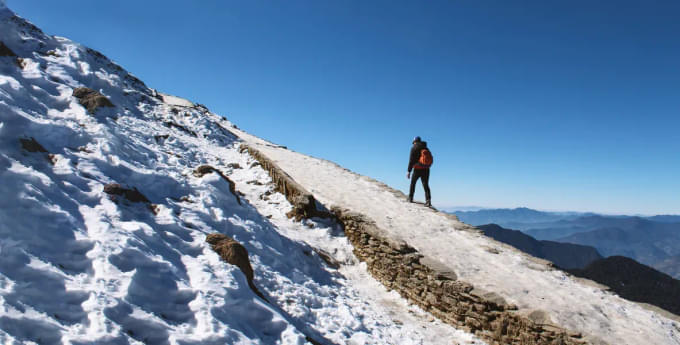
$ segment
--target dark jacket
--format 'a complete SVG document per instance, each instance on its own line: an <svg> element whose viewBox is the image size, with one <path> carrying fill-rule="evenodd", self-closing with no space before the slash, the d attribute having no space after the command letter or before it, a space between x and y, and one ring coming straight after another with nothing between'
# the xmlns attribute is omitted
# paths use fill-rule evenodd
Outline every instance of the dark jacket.
<svg viewBox="0 0 680 345"><path fill-rule="evenodd" d="M423 166L417 165L420 158L421 152L422 149L427 148L427 143L423 141L415 142L412 147L410 153L410 157L408 167L408 172L411 172L414 167L417 169L429 169L429 167L425 167Z"/></svg>

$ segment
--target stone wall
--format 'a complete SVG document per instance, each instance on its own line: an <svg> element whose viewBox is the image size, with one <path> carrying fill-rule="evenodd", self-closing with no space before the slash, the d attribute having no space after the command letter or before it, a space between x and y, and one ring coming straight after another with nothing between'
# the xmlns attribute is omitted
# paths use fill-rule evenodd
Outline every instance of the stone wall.
<svg viewBox="0 0 680 345"><path fill-rule="evenodd" d="M239 149L242 153L247 151L251 156L259 162L263 169L267 171L272 179L277 191L282 193L293 206L293 210L288 214L289 218L292 217L299 221L303 218L317 217L326 218L331 214L320 210L316 207L317 203L312 194L307 191L269 158L265 156L259 151L243 143Z"/></svg>
<svg viewBox="0 0 680 345"><path fill-rule="evenodd" d="M441 320L456 327L470 331L492 344L586 344L580 334L568 332L553 325L543 325L517 313L515 306L507 304L500 296L492 292L484 292L476 289L470 284L457 280L456 274L437 262L425 258L405 242L388 238L372 221L357 213L333 207L332 211L344 228L345 234L354 247L354 254L362 261L366 262L368 270L372 275L389 289L395 290L403 297L419 306Z"/></svg>
<svg viewBox="0 0 680 345"><path fill-rule="evenodd" d="M373 277L390 289L397 291L402 297L419 306L441 320L458 328L468 330L493 345L558 345L588 344L579 333L570 332L554 325L540 323L540 311L536 311L528 316L521 315L515 306L507 304L497 293L480 291L468 283L458 280L454 272L441 264L423 256L405 242L386 235L373 221L358 213L345 209L334 207L330 213L342 226L347 237L354 247L354 253L360 261L366 262L368 270ZM278 191L284 194L293 205L301 200L307 200L306 204L302 205L304 217L313 216L317 213L314 197L259 151L244 144L241 149L250 153L270 174Z"/></svg>

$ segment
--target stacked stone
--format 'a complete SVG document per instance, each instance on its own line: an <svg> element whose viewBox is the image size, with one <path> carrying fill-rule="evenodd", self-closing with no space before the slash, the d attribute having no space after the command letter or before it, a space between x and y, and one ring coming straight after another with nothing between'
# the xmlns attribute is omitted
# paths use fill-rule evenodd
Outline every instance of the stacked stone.
<svg viewBox="0 0 680 345"><path fill-rule="evenodd" d="M330 213L344 228L345 234L352 244L354 253L360 260L366 262L369 273L388 288L396 291L403 297L422 308L441 320L456 327L474 333L493 345L577 345L588 344L581 337L581 333L574 333L553 325L537 323L526 317L519 314L516 306L507 304L498 294L479 291L469 284L458 280L454 272L438 263L426 258L405 242L387 235L372 221L360 214L334 207ZM247 145L241 145L242 152L246 151L268 171L277 188L294 206L295 218L302 217L325 216L327 212L317 211L314 197L274 163L259 151Z"/></svg>
<svg viewBox="0 0 680 345"><path fill-rule="evenodd" d="M515 306L506 304L497 294L486 294L495 297L490 299L482 297L470 284L456 280L455 274L427 261L413 248L401 241L383 237L380 231L373 222L358 214L337 208L331 210L343 226L346 235L354 247L354 254L362 261L366 262L369 272L385 286L396 291L403 297L416 304L441 320L454 326L474 333L493 344L541 345L546 344L586 344L581 338L580 334L570 333L555 326L538 324L518 314Z"/></svg>
<svg viewBox="0 0 680 345"><path fill-rule="evenodd" d="M247 152L268 172L274 183L276 190L284 195L289 202L293 205L293 209L286 215L290 218L295 218L296 221L301 221L302 219L316 217L327 218L331 214L317 210L316 206L316 202L312 194L308 192L272 161L268 157L264 156L261 152L243 143L240 148L241 152Z"/></svg>

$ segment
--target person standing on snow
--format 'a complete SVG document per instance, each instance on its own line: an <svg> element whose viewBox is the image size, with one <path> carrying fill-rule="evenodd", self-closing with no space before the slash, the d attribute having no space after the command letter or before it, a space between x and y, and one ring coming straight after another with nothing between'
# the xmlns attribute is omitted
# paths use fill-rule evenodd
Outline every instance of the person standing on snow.
<svg viewBox="0 0 680 345"><path fill-rule="evenodd" d="M427 143L421 140L420 136L416 136L413 141L413 145L410 152L410 158L409 160L407 178L411 179L408 201L412 203L416 184L418 179L421 179L425 193L426 201L425 205L429 207L431 204L431 197L429 185L430 166L433 164L433 158L431 153L427 147ZM413 175L411 178L411 172L413 169Z"/></svg>

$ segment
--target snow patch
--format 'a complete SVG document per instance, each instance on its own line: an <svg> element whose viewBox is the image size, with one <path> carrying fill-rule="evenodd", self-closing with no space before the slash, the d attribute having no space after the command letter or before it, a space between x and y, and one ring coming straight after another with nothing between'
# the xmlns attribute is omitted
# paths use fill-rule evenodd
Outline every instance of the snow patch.
<svg viewBox="0 0 680 345"><path fill-rule="evenodd" d="M159 93L165 103L171 105L186 107L193 107L194 103L188 100L176 96L168 95L170 94Z"/></svg>

